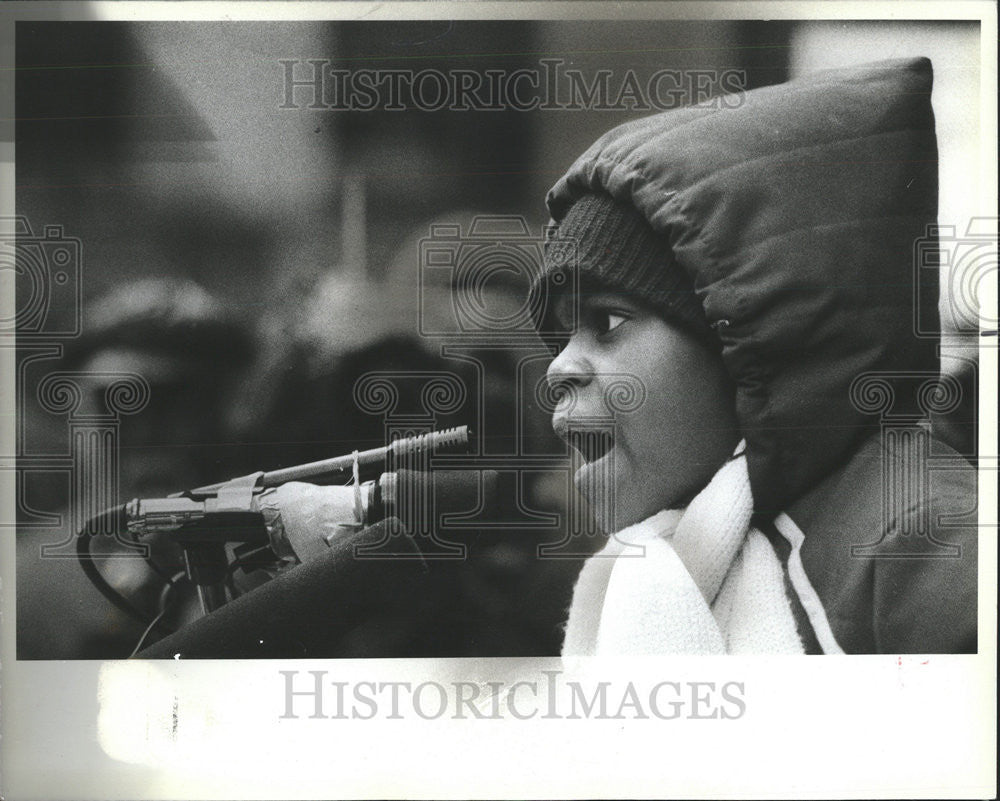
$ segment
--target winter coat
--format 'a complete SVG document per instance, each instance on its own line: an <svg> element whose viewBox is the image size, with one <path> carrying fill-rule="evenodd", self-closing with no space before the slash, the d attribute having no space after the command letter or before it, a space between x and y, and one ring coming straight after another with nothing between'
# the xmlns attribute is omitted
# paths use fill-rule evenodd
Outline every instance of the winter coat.
<svg viewBox="0 0 1000 801"><path fill-rule="evenodd" d="M667 241L687 274L722 345L722 359L736 386L737 415L747 444L748 466L758 525L768 534L787 569L787 589L809 652L967 652L976 650L977 586L976 473L963 458L929 437L918 421L943 400L932 393L939 371L937 338L918 335L914 320L937 320L938 274L915 261L915 248L933 247L937 208L937 158L929 60L922 58L819 72L789 83L628 122L610 131L579 157L548 194L549 211L557 224L573 202L586 193L605 192L634 206Z"/></svg>

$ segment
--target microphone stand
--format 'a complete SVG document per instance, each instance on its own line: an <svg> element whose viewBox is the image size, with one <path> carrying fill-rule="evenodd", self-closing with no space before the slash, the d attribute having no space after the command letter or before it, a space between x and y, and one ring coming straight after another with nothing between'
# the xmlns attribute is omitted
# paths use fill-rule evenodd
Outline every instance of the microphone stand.
<svg viewBox="0 0 1000 801"><path fill-rule="evenodd" d="M230 570L225 543L239 542L239 548L252 550L272 544L256 501L261 491L291 481L311 481L315 483L335 483L353 476L356 464L359 477L418 460L429 453L454 452L466 449L470 439L467 425L397 440L385 447L269 472L260 472L156 499L135 499L124 506L124 517L129 531L135 537L157 532L170 532L171 538L183 548L186 576L196 587L203 612L207 615L227 603L226 581Z"/></svg>

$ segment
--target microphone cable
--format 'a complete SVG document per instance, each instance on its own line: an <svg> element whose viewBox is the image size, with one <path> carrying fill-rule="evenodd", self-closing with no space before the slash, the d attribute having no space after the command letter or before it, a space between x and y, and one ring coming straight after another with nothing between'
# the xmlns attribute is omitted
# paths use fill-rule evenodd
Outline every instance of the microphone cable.
<svg viewBox="0 0 1000 801"><path fill-rule="evenodd" d="M105 510L91 518L77 534L76 552L77 560L84 573L96 589L117 608L139 623L162 632L164 636L173 630L161 624L162 615L151 617L143 612L107 581L96 565L95 557L91 550L92 530L97 522L103 520L111 522L117 532L120 528L119 523L124 516L125 505ZM163 574L157 569L158 576Z"/></svg>

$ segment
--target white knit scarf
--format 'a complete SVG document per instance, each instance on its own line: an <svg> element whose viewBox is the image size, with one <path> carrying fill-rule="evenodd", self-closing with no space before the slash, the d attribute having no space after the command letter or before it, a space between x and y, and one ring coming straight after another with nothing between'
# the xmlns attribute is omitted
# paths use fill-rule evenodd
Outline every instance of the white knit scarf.
<svg viewBox="0 0 1000 801"><path fill-rule="evenodd" d="M606 547L586 561L574 589L562 655L719 654L763 654L804 653L784 586L782 567L768 539L750 524L753 506L745 455L728 461L684 510L665 510L610 537Z"/></svg>

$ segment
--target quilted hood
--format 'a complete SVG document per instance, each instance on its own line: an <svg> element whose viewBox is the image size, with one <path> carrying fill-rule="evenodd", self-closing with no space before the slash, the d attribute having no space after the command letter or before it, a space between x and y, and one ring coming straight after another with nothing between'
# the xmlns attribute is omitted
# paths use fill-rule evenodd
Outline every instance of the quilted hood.
<svg viewBox="0 0 1000 801"><path fill-rule="evenodd" d="M915 271L914 248L937 220L937 151L931 98L931 61L920 57L815 73L794 81L632 121L610 131L583 154L549 192L546 203L556 223L583 194L599 191L632 204L669 243L677 261L690 277L708 319L722 341L722 357L737 387L737 412L747 444L751 483L758 512L774 514L844 461L879 422L850 403L850 384L864 372L938 371L936 341L916 338L913 324L919 303L921 320L936 320L938 291L936 270Z"/></svg>

